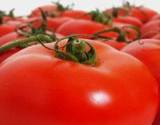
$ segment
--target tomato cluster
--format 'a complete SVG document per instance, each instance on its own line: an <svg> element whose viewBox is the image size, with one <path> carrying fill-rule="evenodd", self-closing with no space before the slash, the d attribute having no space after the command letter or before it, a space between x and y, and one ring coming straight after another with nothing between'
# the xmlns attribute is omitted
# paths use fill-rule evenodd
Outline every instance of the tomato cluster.
<svg viewBox="0 0 160 125"><path fill-rule="evenodd" d="M160 15L154 10L141 6L130 5L127 1L124 5L117 7L109 8L103 11L96 9L88 12L86 11L73 9L69 6L64 6L59 3L54 3L35 8L27 17L19 17L14 15L14 9L7 13L0 10L0 125L160 125L160 116L159 103L160 99L159 95L160 79Z"/></svg>

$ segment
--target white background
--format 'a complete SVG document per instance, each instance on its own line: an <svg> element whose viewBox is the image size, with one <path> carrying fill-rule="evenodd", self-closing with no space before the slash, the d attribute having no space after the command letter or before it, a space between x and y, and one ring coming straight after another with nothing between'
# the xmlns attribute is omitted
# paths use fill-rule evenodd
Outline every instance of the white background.
<svg viewBox="0 0 160 125"><path fill-rule="evenodd" d="M34 8L40 5L48 4L52 2L50 1L59 1L57 0L0 0L0 9L3 10L9 10L13 8L17 9L16 10L16 13L18 13L18 15L23 15L27 14ZM75 3L75 7L73 7L79 9L90 10L96 8L104 9L105 8L119 5L125 0L60 0L60 2L66 5L68 4ZM130 1L132 3L140 5L143 5L154 9L160 12L160 0L127 0Z"/></svg>

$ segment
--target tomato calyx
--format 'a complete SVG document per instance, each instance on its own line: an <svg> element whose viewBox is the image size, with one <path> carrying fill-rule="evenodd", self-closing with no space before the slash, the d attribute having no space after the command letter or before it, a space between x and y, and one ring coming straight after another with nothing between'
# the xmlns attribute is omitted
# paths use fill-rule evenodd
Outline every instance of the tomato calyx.
<svg viewBox="0 0 160 125"><path fill-rule="evenodd" d="M93 66L96 65L96 51L92 45L84 40L82 40L72 36L68 36L70 37L66 37L60 40L59 40L55 43L54 50L56 54L56 57L64 60L68 60L80 63L82 64L91 65ZM62 46L59 45L59 43L63 40L65 39L68 39L66 44Z"/></svg>
<svg viewBox="0 0 160 125"><path fill-rule="evenodd" d="M109 14L101 12L101 11L97 9L95 10L94 10L90 12L89 11L89 15L91 15L92 20L96 22L100 22L99 23L107 25L108 24L112 24L112 18L113 20L112 16L109 15Z"/></svg>
<svg viewBox="0 0 160 125"><path fill-rule="evenodd" d="M64 11L69 10L73 8L74 4L64 6L64 5L59 2L51 2L57 6L58 10L63 12Z"/></svg>

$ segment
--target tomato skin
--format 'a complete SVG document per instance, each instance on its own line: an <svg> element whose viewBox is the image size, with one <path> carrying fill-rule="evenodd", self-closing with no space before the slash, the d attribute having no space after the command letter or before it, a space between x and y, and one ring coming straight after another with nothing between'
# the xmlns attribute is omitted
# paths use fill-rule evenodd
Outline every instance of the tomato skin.
<svg viewBox="0 0 160 125"><path fill-rule="evenodd" d="M123 24L128 24L139 27L142 27L143 24L142 23L140 20L134 17L128 16L124 17L118 17L113 20L114 22L125 23Z"/></svg>
<svg viewBox="0 0 160 125"><path fill-rule="evenodd" d="M160 84L160 62L159 64L160 60L160 56L159 58L160 50L160 40L152 39L142 39L144 40L137 41L132 43L125 47L122 51L126 52L134 56L140 60L149 67L149 68L152 72L159 82Z"/></svg>
<svg viewBox="0 0 160 125"><path fill-rule="evenodd" d="M75 19L82 19L91 20L91 16L86 12L81 10L67 10L63 12L62 12L61 16L64 17L69 17Z"/></svg>
<svg viewBox="0 0 160 125"><path fill-rule="evenodd" d="M158 14L154 16L151 20L151 21L156 20L160 20L160 14Z"/></svg>
<svg viewBox="0 0 160 125"><path fill-rule="evenodd" d="M156 34L156 35L152 37L152 39L156 39L160 40L160 33L158 34Z"/></svg>
<svg viewBox="0 0 160 125"><path fill-rule="evenodd" d="M105 42L108 46L109 45L118 50L120 50L126 46L127 44L127 43L122 41L120 42L112 40L108 40L110 41L104 41L104 44Z"/></svg>
<svg viewBox="0 0 160 125"><path fill-rule="evenodd" d="M20 36L18 33L14 32L13 32L11 33L10 33L6 35L5 35L2 37L0 37L0 46L1 46L10 42L11 41L15 40L21 37Z"/></svg>
<svg viewBox="0 0 160 125"><path fill-rule="evenodd" d="M151 125L155 115L158 101L157 84L155 80L144 65L136 59L126 54L111 48L105 44L99 42L91 41L96 49L98 60L98 65L94 67L63 60L54 57L54 52L48 50L41 46L33 46L23 50L4 61L0 66L0 111L0 125L51 125L115 125ZM47 47L52 47L54 44L48 44Z"/></svg>
<svg viewBox="0 0 160 125"><path fill-rule="evenodd" d="M73 19L69 17L56 17L54 18L49 18L47 19L48 23L48 29L52 31L53 32L54 32L63 24Z"/></svg>
<svg viewBox="0 0 160 125"><path fill-rule="evenodd" d="M63 24L58 28L56 32L63 35L67 35L80 34L93 34L97 32L105 29L106 27L105 25L91 21L87 20L72 20L70 21L69 21Z"/></svg>
<svg viewBox="0 0 160 125"><path fill-rule="evenodd" d="M15 26L5 25L0 25L0 37L1 37L11 32L14 32L15 28Z"/></svg>
<svg viewBox="0 0 160 125"><path fill-rule="evenodd" d="M151 21L147 23L141 28L142 36L144 38L152 38L153 37L160 32L160 20L154 20L156 21Z"/></svg>

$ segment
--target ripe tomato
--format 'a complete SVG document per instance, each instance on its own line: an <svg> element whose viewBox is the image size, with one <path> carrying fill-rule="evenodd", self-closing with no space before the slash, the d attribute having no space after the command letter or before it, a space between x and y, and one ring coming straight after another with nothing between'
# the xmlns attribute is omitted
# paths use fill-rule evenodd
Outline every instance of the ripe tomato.
<svg viewBox="0 0 160 125"><path fill-rule="evenodd" d="M160 32L160 20L153 20L155 21L151 21L147 23L141 28L142 36L144 38L152 38L153 37Z"/></svg>
<svg viewBox="0 0 160 125"><path fill-rule="evenodd" d="M117 17L126 16L130 16L134 17L138 19L142 22L145 23L149 21L150 19L151 21L151 18L157 14L157 12L151 9L141 6L140 7L131 5L127 2L127 3L120 7L116 8L107 9L105 12Z"/></svg>
<svg viewBox="0 0 160 125"><path fill-rule="evenodd" d="M14 25L0 25L0 37L1 37L9 33L14 32L14 31L16 28L16 26Z"/></svg>
<svg viewBox="0 0 160 125"><path fill-rule="evenodd" d="M56 32L63 35L67 35L78 34L94 34L94 33L104 29L106 28L106 26L102 24L87 20L71 20L63 24L58 28Z"/></svg>
<svg viewBox="0 0 160 125"><path fill-rule="evenodd" d="M139 19L144 23L145 23L151 20L157 13L157 12L151 9L144 7L140 6L142 7L133 7L131 10L130 15Z"/></svg>
<svg viewBox="0 0 160 125"><path fill-rule="evenodd" d="M123 24L128 24L139 27L142 27L143 24L142 23L140 20L134 17L128 16L124 17L118 17L113 20L114 22L125 23Z"/></svg>
<svg viewBox="0 0 160 125"><path fill-rule="evenodd" d="M149 68L155 76L159 82L160 83L160 56L159 57L160 53L160 40L152 39L143 39L132 43L125 47L122 51L126 52L134 56L140 60L149 67Z"/></svg>
<svg viewBox="0 0 160 125"><path fill-rule="evenodd" d="M160 53L160 40L150 39L145 39L143 40L137 41L130 44L122 49L122 51L123 51L130 54L134 56L144 63L150 70L157 80L160 86L160 83L160 55L159 57ZM155 121L153 125L159 125L160 123L160 109L159 112Z"/></svg>
<svg viewBox="0 0 160 125"><path fill-rule="evenodd" d="M36 8L32 11L31 16L33 17L37 16L35 17L40 16L41 16L41 12L40 9L44 11L43 12L47 14L48 15L52 15L56 14L59 15L59 11L58 8L56 4L52 4L48 5L44 5Z"/></svg>
<svg viewBox="0 0 160 125"><path fill-rule="evenodd" d="M41 46L33 46L23 50L4 61L0 66L0 124L3 125L67 125L151 125L155 116L158 102L157 83L146 67L136 59L126 54L116 50L100 42L84 40L91 44L95 48L97 57L96 60L97 64L92 66L83 64L76 62L68 61L55 57L55 51L49 50ZM52 48L54 44L48 44L45 46Z"/></svg>

